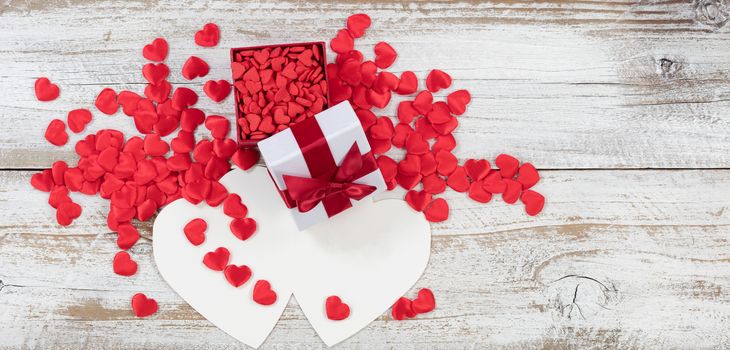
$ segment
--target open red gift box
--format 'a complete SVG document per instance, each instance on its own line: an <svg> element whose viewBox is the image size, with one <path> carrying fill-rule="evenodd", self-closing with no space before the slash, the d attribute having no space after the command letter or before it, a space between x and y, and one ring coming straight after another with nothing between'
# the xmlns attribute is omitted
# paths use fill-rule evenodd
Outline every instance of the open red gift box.
<svg viewBox="0 0 730 350"><path fill-rule="evenodd" d="M310 118L329 107L327 88L326 59L326 47L324 42L306 42L301 43L235 48L231 49L231 63L236 109L236 126L239 146L244 148L255 147L258 142L305 119Z"/></svg>

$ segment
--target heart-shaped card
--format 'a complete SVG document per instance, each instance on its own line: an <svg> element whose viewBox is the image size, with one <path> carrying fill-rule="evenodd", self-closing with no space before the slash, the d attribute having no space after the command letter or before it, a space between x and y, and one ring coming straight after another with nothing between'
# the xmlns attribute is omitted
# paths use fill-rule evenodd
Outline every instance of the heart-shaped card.
<svg viewBox="0 0 730 350"><path fill-rule="evenodd" d="M155 220L153 230L153 248L155 261L162 276L174 290L204 317L235 338L252 347L260 347L274 327L293 293L306 317L325 344L331 346L346 339L366 326L385 311L419 279L429 260L431 237L429 225L421 213L415 212L402 200L383 200L358 206L304 231L298 230L288 210L283 204L265 168L256 167L250 171L232 170L220 180L230 193L237 193L248 208L248 214L258 222L257 232L245 241L237 239L229 229L230 217L224 215L222 207L212 208L203 203L194 205L181 198L165 207ZM204 254L225 246L230 252L230 264L250 266L253 275L248 282L237 288L229 284L222 273L207 268L202 262ZM198 246L191 245L182 231L187 222L202 217L208 225L204 242ZM324 302L331 295L337 295L352 310L346 319L338 321L327 319ZM259 280L269 281L278 298L272 305L266 306L255 303L252 298L254 283Z"/></svg>

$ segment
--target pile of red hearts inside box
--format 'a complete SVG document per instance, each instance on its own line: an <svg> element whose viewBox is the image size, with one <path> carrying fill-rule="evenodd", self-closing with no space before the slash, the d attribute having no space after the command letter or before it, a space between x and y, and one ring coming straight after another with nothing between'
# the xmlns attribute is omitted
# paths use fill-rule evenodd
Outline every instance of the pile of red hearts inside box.
<svg viewBox="0 0 730 350"><path fill-rule="evenodd" d="M354 39L362 36L371 23L368 15L358 14L348 18L346 29L340 30L329 45L338 56L322 70L325 53L314 44L234 52L232 65L236 98L237 130L240 143L258 140L344 100L351 102L365 130L389 189L400 186L408 190L404 199L416 210L423 211L428 221L437 222L448 219L448 203L442 198L432 198L449 187L481 203L489 202L494 194L501 193L505 202L514 203L521 198L529 215L537 215L544 205L543 195L529 189L540 179L535 167L507 155L498 156L495 163L500 170L492 169L488 161L469 159L460 166L453 152L457 143L453 133L471 98L466 90L452 91L444 101L433 102L433 93L450 87L453 79L443 71L433 69L425 79L426 90L419 91L417 76L406 70L400 77L385 71L397 58L395 50L383 41L374 46L374 60L365 60L362 53L354 49ZM163 62L168 54L168 43L159 37L143 48L142 55L151 62L143 66L142 73L148 83L142 95L129 91L101 90L94 104L101 113L113 115L121 108L142 135L127 137L120 131L107 129L88 134L74 145L80 161L74 167L59 159L49 168L32 176L31 183L36 189L50 193L48 202L56 211L57 222L66 227L81 215L82 208L71 200L69 191L99 196L111 200L106 224L117 234L117 243L121 251L113 258L113 270L119 275L130 276L136 273L137 265L127 252L141 236L131 222L149 220L161 207L181 197L193 203L205 202L213 207L236 199L218 181L231 167L231 162L245 170L258 163L259 152L229 138L230 120L224 116L208 115L193 106L198 102L198 93L186 87L173 88L167 80L169 69ZM46 128L45 137L52 145L63 146L70 139L65 127L80 134L92 119L91 111L83 108L69 111L66 122L55 118ZM415 308L403 299L393 306L393 317L400 319L432 310L435 301L429 291L419 295ZM209 66L203 59L191 55L182 67L182 76L189 81L208 75ZM230 215L232 233L242 241L251 236L256 230L255 219ZM208 80L203 87L205 94L215 102L222 102L232 90L227 80ZM157 302L140 293L132 297L132 308L139 318L150 315L157 311ZM45 78L39 78L34 86L38 101L50 101L59 97L59 87ZM388 116L377 116L371 109L387 107L392 93L414 97L398 104L397 124ZM216 46L219 39L218 26L210 23L195 34L195 42L202 47ZM230 268L216 260L203 263L222 271L234 287L239 286L247 271L242 267ZM328 318L346 319L344 303L334 295L326 300ZM203 242L205 227L199 222L184 232L192 244ZM211 139L196 140L194 133L201 124L210 131ZM398 161L385 154L393 147L406 149L406 155ZM271 286L256 284L266 300L262 304L270 301ZM226 254L222 250L209 253L212 259ZM178 131L169 143L162 138Z"/></svg>

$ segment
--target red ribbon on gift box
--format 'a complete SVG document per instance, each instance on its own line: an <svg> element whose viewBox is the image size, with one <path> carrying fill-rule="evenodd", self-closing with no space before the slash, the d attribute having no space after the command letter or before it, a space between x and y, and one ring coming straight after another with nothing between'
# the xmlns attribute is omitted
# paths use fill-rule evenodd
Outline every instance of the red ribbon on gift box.
<svg viewBox="0 0 730 350"><path fill-rule="evenodd" d="M359 200L376 191L376 186L355 183L358 179L378 169L377 163L372 152L361 154L356 142L351 147L338 168L326 139L315 117L294 125L290 128L300 148L310 173L311 177L306 177L282 175L287 189L280 192L289 208L297 207L300 212L307 212L322 203L328 216L331 217L351 207L351 199Z"/></svg>

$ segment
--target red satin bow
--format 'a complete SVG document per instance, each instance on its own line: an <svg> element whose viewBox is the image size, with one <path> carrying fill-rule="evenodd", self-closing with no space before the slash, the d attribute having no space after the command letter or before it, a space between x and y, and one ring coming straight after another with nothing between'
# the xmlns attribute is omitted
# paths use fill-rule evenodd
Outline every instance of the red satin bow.
<svg viewBox="0 0 730 350"><path fill-rule="evenodd" d="M356 183L352 182L373 171L378 167L371 153L362 156L355 142L345 156L339 168L333 170L334 175L329 180L320 178L311 178L287 175L283 175L289 197L294 200L300 212L305 212L309 211L322 202L331 216L344 210L351 206L350 199L360 200L376 190L375 186Z"/></svg>

